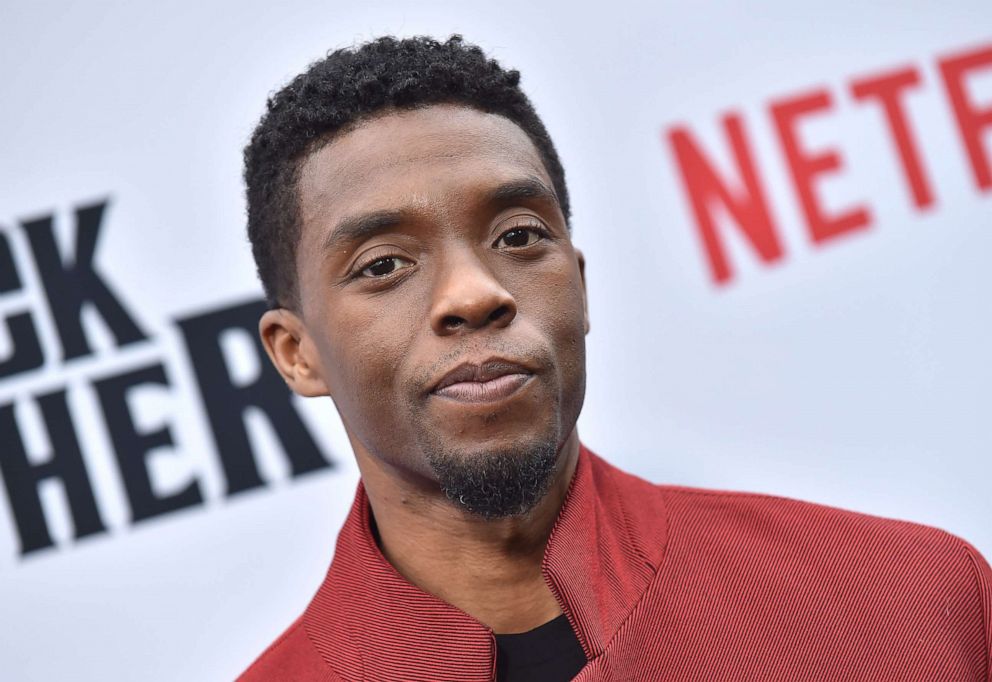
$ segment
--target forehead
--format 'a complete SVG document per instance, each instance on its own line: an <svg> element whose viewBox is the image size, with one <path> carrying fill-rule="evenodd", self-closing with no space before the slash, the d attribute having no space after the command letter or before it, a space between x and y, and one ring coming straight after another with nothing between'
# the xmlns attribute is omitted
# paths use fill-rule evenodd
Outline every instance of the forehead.
<svg viewBox="0 0 992 682"><path fill-rule="evenodd" d="M394 112L374 118L335 138L310 156L301 167L299 192L304 242L321 238L340 218L360 212L414 209L450 211L462 205L475 193L483 193L494 186L528 177L537 177L550 188L552 184L535 146L521 128L504 117L454 105L435 105L421 109Z"/></svg>

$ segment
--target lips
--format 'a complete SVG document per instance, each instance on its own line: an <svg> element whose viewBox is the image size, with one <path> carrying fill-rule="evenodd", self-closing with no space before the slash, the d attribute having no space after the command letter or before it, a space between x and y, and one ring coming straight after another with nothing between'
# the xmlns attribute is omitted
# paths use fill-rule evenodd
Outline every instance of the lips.
<svg viewBox="0 0 992 682"><path fill-rule="evenodd" d="M444 375L435 385L431 393L442 397L464 402L489 402L503 399L516 391L529 381L533 374L529 369L520 364L511 361L499 359L492 359L479 363L462 363Z"/></svg>

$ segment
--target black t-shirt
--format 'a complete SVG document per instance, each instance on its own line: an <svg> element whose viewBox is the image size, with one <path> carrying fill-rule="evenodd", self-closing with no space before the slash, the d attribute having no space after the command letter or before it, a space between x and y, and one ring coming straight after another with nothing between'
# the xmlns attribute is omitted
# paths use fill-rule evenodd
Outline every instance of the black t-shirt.
<svg viewBox="0 0 992 682"><path fill-rule="evenodd" d="M564 614L528 632L516 634L496 635L497 655L497 682L565 682L572 679L586 663L585 655Z"/></svg>

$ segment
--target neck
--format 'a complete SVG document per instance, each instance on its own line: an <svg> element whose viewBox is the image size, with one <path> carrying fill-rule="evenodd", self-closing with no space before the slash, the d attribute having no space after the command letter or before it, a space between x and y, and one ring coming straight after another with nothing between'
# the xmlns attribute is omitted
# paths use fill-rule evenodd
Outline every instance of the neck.
<svg viewBox="0 0 992 682"><path fill-rule="evenodd" d="M407 580L470 615L500 634L523 632L534 628L561 614L560 607L542 575L541 566L547 541L562 505L577 462L579 447L578 434L574 429L560 451L551 487L538 504L526 514L505 519L485 520L455 506L434 486L418 485L360 447L355 447L356 455L377 528L380 546L385 557Z"/></svg>

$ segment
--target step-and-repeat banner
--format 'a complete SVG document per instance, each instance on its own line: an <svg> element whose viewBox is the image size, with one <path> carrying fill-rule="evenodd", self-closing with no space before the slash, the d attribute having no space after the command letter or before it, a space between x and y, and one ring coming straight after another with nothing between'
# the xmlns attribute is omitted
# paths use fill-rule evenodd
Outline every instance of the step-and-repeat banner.
<svg viewBox="0 0 992 682"><path fill-rule="evenodd" d="M620 466L653 481L773 493L944 527L992 555L992 84L992 6L988 2L868 3L841 1L805 8L792 2L575 5L571 3L349 3L217 2L177 8L138 3L24 3L0 11L0 606L0 678L12 680L232 679L301 611L322 579L358 476L332 402L294 398L269 366L255 332L262 305L245 233L240 153L270 93L327 50L383 34L460 34L523 73L523 82L559 146L574 201L574 239L587 255L592 329L588 339L589 383L579 431L587 445Z"/></svg>

